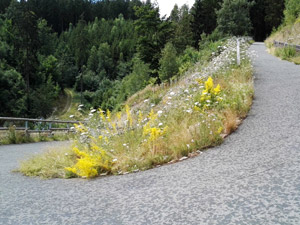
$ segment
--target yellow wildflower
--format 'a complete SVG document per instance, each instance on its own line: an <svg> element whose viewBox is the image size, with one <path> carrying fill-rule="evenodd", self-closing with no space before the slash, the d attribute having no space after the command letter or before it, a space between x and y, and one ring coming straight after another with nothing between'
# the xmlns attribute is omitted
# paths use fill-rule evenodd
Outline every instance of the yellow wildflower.
<svg viewBox="0 0 300 225"><path fill-rule="evenodd" d="M116 115L119 120L121 119L121 117L122 113L120 112L119 111Z"/></svg>
<svg viewBox="0 0 300 225"><path fill-rule="evenodd" d="M143 120L143 115L141 111L139 111L138 120L138 121L140 124Z"/></svg>
<svg viewBox="0 0 300 225"><path fill-rule="evenodd" d="M109 109L107 109L106 116L108 122L112 121L111 120L111 113Z"/></svg>
<svg viewBox="0 0 300 225"><path fill-rule="evenodd" d="M199 85L201 85L205 82L200 78L197 78L196 81L197 81Z"/></svg>
<svg viewBox="0 0 300 225"><path fill-rule="evenodd" d="M127 104L125 107L125 108L127 116L127 119L129 123L129 126L132 127L133 121L130 110L130 108Z"/></svg>
<svg viewBox="0 0 300 225"><path fill-rule="evenodd" d="M220 93L221 89L219 83L215 89L214 87L214 94L217 95Z"/></svg>
<svg viewBox="0 0 300 225"><path fill-rule="evenodd" d="M97 109L99 110L101 119L103 120L101 121L105 121L106 120L105 117L103 110L101 108Z"/></svg>
<svg viewBox="0 0 300 225"><path fill-rule="evenodd" d="M219 133L220 135L223 130L223 127L219 127L218 132L217 130L218 135Z"/></svg>
<svg viewBox="0 0 300 225"><path fill-rule="evenodd" d="M116 134L117 131L116 124L115 123L111 123L113 129Z"/></svg>
<svg viewBox="0 0 300 225"><path fill-rule="evenodd" d="M150 123L154 122L157 118L158 116L159 115L155 114L153 109L152 109L149 114L148 117Z"/></svg>
<svg viewBox="0 0 300 225"><path fill-rule="evenodd" d="M214 86L213 81L213 80L210 76L207 81L205 83L205 88L209 93L210 91L213 87Z"/></svg>

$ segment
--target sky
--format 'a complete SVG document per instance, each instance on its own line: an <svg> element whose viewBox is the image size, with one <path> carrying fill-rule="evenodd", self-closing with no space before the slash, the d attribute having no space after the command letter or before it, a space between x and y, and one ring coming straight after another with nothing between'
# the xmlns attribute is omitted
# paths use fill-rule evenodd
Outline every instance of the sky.
<svg viewBox="0 0 300 225"><path fill-rule="evenodd" d="M169 16L175 4L176 4L180 7L179 8L184 4L188 4L190 9L196 0L156 0L159 6L160 11L160 15L162 16L166 14L168 16ZM154 0L151 1L154 2Z"/></svg>

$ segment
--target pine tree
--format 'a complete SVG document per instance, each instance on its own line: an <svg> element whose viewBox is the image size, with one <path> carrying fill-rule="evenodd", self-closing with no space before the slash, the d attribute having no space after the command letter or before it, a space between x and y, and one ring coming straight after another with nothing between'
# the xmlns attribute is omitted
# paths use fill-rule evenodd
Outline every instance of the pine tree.
<svg viewBox="0 0 300 225"><path fill-rule="evenodd" d="M192 46L193 44L193 33L191 28L191 24L192 16L189 12L189 9L187 5L183 5L178 11L174 6L173 13L173 20L172 18L174 29L174 35L172 39L171 40L172 43L176 49L178 54L180 54L185 50L187 46ZM178 14L176 16L175 12L176 13ZM175 21L174 17L175 18L177 19Z"/></svg>
<svg viewBox="0 0 300 225"><path fill-rule="evenodd" d="M173 43L167 43L165 47L162 52L162 56L159 62L160 66L159 75L160 80L162 81L166 81L177 74L178 72L178 65L176 56L177 54L176 50L172 44Z"/></svg>
<svg viewBox="0 0 300 225"><path fill-rule="evenodd" d="M162 21L160 18L159 9L148 3L141 7L135 7L136 15L138 18L135 22L135 29L137 33L138 37L137 44L137 51L142 60L146 63L150 63L150 68L155 72L159 67L159 60L161 51L166 43L169 39L172 34L171 25L169 21ZM155 76L158 73L154 72Z"/></svg>
<svg viewBox="0 0 300 225"><path fill-rule="evenodd" d="M217 18L216 11L220 9L221 4L222 0L196 0L191 10L192 17L191 26L194 36L194 46L198 48L198 44L202 34L204 33L207 34L211 34L215 29L217 25Z"/></svg>

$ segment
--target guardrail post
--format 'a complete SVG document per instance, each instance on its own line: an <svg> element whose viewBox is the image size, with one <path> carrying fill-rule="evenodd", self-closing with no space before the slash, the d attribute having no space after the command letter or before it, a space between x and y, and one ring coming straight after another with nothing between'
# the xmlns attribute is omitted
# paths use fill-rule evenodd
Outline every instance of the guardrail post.
<svg viewBox="0 0 300 225"><path fill-rule="evenodd" d="M25 121L25 136L28 137L29 137L28 126L28 121Z"/></svg>
<svg viewBox="0 0 300 225"><path fill-rule="evenodd" d="M237 40L237 65L240 65L240 41L238 37Z"/></svg>

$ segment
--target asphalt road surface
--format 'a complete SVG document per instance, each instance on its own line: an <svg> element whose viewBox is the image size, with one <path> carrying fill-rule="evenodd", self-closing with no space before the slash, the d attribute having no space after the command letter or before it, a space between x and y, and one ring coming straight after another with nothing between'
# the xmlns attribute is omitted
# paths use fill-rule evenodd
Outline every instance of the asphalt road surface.
<svg viewBox="0 0 300 225"><path fill-rule="evenodd" d="M18 162L36 152L44 151L45 147L49 145L61 145L62 143L44 143L4 146L0 146L0 224L8 225L29 224L106 224L110 225L119 224L137 225L142 224L176 224L180 225L191 224L199 225L204 224L261 224L265 225L272 224L300 224L300 67L288 62L280 60L268 54L265 47L262 43L256 43L250 48L257 51L258 57L254 61L255 75L255 97L253 106L248 117L236 132L226 139L223 145L208 150L196 157L182 162L138 173L121 176L112 176L91 180L75 179L65 180L61 179L45 180L26 177L10 171L18 167Z"/></svg>

